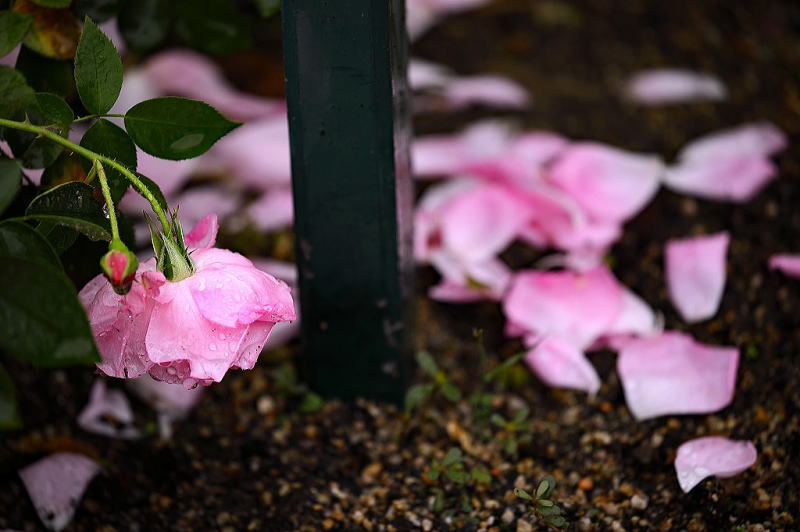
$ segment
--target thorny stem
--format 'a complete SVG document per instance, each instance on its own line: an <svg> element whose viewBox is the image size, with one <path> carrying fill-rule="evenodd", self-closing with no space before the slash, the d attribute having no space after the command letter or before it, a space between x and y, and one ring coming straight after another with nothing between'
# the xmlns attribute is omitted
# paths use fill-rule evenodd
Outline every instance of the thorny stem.
<svg viewBox="0 0 800 532"><path fill-rule="evenodd" d="M47 138L70 149L93 162L97 161L103 163L120 172L149 203L161 222L166 236L170 239L174 239L172 228L165 213L154 196L139 178L125 166L110 158L94 152L74 143L43 126L37 126L32 124L4 119L0 118L0 126L30 132Z"/></svg>
<svg viewBox="0 0 800 532"><path fill-rule="evenodd" d="M73 124L93 119L102 118L106 118L110 117L115 118L123 118L126 116L122 114L95 114L93 115L89 115L78 118L72 121Z"/></svg>
<svg viewBox="0 0 800 532"><path fill-rule="evenodd" d="M112 235L112 242L115 243L120 240L116 215L113 201L106 174L101 162L95 159L94 164L94 168L96 168L102 192L106 203Z"/></svg>

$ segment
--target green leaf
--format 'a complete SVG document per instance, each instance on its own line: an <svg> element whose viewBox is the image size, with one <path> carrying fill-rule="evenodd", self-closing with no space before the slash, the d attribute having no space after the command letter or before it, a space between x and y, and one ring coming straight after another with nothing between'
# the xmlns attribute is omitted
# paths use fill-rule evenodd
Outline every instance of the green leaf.
<svg viewBox="0 0 800 532"><path fill-rule="evenodd" d="M274 15L280 11L281 5L280 0L252 0L258 10L262 18L266 18L270 17Z"/></svg>
<svg viewBox="0 0 800 532"><path fill-rule="evenodd" d="M72 61L51 59L34 52L23 46L21 49L15 66L24 76L29 86L36 91L54 93L66 99L74 93L73 82L73 74Z"/></svg>
<svg viewBox="0 0 800 532"><path fill-rule="evenodd" d="M73 286L64 275L51 267L20 258L2 257L0 261L0 277L6 281L0 295L0 349L20 359L39 365L51 367L75 364L88 364L99 360L87 319Z"/></svg>
<svg viewBox="0 0 800 532"><path fill-rule="evenodd" d="M57 255L61 255L73 246L78 239L79 233L71 228L59 225L49 222L39 222L36 231L45 237Z"/></svg>
<svg viewBox="0 0 800 532"><path fill-rule="evenodd" d="M449 382L445 382L442 386L442 393L448 400L452 402L458 402L461 398L461 393L459 389L453 384Z"/></svg>
<svg viewBox="0 0 800 532"><path fill-rule="evenodd" d="M559 507L555 505L549 507L543 507L538 510L541 515L546 517L551 516L555 516L560 515L561 511Z"/></svg>
<svg viewBox="0 0 800 532"><path fill-rule="evenodd" d="M514 492L515 496L521 499L528 500L532 500L533 498L528 492L522 489L518 488L514 488Z"/></svg>
<svg viewBox="0 0 800 532"><path fill-rule="evenodd" d="M59 270L61 269L61 263L54 250L43 236L33 228L21 222L7 220L0 223L0 257L11 257L22 258L32 262Z"/></svg>
<svg viewBox="0 0 800 532"><path fill-rule="evenodd" d="M103 204L94 197L94 187L83 182L69 182L57 186L37 196L30 204L26 212L27 217L62 225L77 230L93 240L111 240L110 224L103 211Z"/></svg>
<svg viewBox="0 0 800 532"><path fill-rule="evenodd" d="M82 102L88 111L95 114L102 114L108 112L117 100L122 86L123 76L122 62L116 49L111 41L97 26L90 18L86 17L84 23L84 28L79 41L75 58L75 79L78 93Z"/></svg>
<svg viewBox="0 0 800 532"><path fill-rule="evenodd" d="M0 57L9 53L17 46L31 26L32 20L30 16L12 11L0 11Z"/></svg>
<svg viewBox="0 0 800 532"><path fill-rule="evenodd" d="M75 0L73 8L80 18L87 16L96 22L101 23L110 19L119 12L120 8L121 0Z"/></svg>
<svg viewBox="0 0 800 532"><path fill-rule="evenodd" d="M486 484L491 483L492 477L490 473L486 469L479 467L473 467L470 474L472 479L476 482Z"/></svg>
<svg viewBox="0 0 800 532"><path fill-rule="evenodd" d="M226 0L177 0L175 4L176 12L176 32L179 37L190 46L204 53L212 55L221 55L243 50L252 46L252 38L250 32L250 19L236 7L236 3Z"/></svg>
<svg viewBox="0 0 800 532"><path fill-rule="evenodd" d="M176 97L163 97L144 101L136 105L127 112L124 120L126 129L136 144L146 152L156 157L173 160L178 160L196 157L206 152L216 141L239 125L228 120L212 107L204 102Z"/></svg>
<svg viewBox="0 0 800 532"><path fill-rule="evenodd" d="M566 521L563 517L559 516L552 516L547 518L547 521L552 525L558 528L562 528L566 527Z"/></svg>
<svg viewBox="0 0 800 532"><path fill-rule="evenodd" d="M15 118L18 113L29 108L35 104L35 98L33 90L27 84L25 78L22 73L11 67L0 65L0 103L0 118Z"/></svg>
<svg viewBox="0 0 800 532"><path fill-rule="evenodd" d="M322 397L313 392L309 392L304 395L298 407L299 411L307 414L314 413L320 411L323 407L325 403Z"/></svg>
<svg viewBox="0 0 800 532"><path fill-rule="evenodd" d="M32 24L22 41L25 46L44 56L61 60L70 60L74 58L81 31L80 22L71 10L38 5L31 0L16 0L13 7L14 11L24 13L32 17Z"/></svg>
<svg viewBox="0 0 800 532"><path fill-rule="evenodd" d="M405 410L407 414L419 407L427 401L433 390L433 384L418 384L410 387L407 391L405 398Z"/></svg>
<svg viewBox="0 0 800 532"><path fill-rule="evenodd" d="M448 452L441 464L445 467L449 467L461 461L463 454L461 450L456 447L452 447Z"/></svg>
<svg viewBox="0 0 800 532"><path fill-rule="evenodd" d="M556 483L553 477L548 475L541 480L538 486L536 491L536 495L537 499L548 498L552 493L555 487Z"/></svg>
<svg viewBox="0 0 800 532"><path fill-rule="evenodd" d="M451 469L446 471L446 476L451 480L459 484L464 484L469 481L470 475L466 472L462 470L453 470Z"/></svg>
<svg viewBox="0 0 800 532"><path fill-rule="evenodd" d="M528 353L526 352L521 352L507 359L500 363L494 368L486 374L484 378L485 382L490 382L495 379L515 365Z"/></svg>
<svg viewBox="0 0 800 532"><path fill-rule="evenodd" d="M65 8L70 6L71 0L29 0L43 7L52 8Z"/></svg>
<svg viewBox="0 0 800 532"><path fill-rule="evenodd" d="M36 101L38 105L40 113L47 121L55 124L66 125L71 124L74 118L74 114L71 108L62 98L57 95L50 93L39 92L35 94Z"/></svg>
<svg viewBox="0 0 800 532"><path fill-rule="evenodd" d="M7 430L19 428L21 425L21 419L17 408L16 393L13 383L10 377L4 367L0 364L0 430Z"/></svg>
<svg viewBox="0 0 800 532"><path fill-rule="evenodd" d="M538 499L538 504L543 507L550 507L554 506L554 504L551 500L545 499Z"/></svg>
<svg viewBox="0 0 800 532"><path fill-rule="evenodd" d="M72 152L65 151L57 158L55 162L46 168L42 174L40 183L43 190L68 182L77 181L85 182L87 178L87 173L84 167L84 158L81 156Z"/></svg>
<svg viewBox="0 0 800 532"><path fill-rule="evenodd" d="M116 160L134 173L137 166L136 149L134 143L125 131L108 120L102 119L94 123L86 132L81 140L80 145L90 150ZM129 182L121 173L106 164L104 168L107 174L114 202L118 202L127 190ZM91 168L91 162L83 158L84 169L88 172Z"/></svg>
<svg viewBox="0 0 800 532"><path fill-rule="evenodd" d="M430 479L434 481L438 479L441 473L441 469L438 467L432 467L428 472L427 474Z"/></svg>
<svg viewBox="0 0 800 532"><path fill-rule="evenodd" d="M14 160L0 160L0 215L9 206L16 196L21 187L21 171L19 166Z"/></svg>
<svg viewBox="0 0 800 532"><path fill-rule="evenodd" d="M490 416L490 419L491 423L500 428L505 428L507 421L500 415L496 413L495 413Z"/></svg>
<svg viewBox="0 0 800 532"><path fill-rule="evenodd" d="M118 26L121 34L131 48L141 51L147 51L157 46L167 37L172 19L172 11L171 2L166 2L162 0L123 0L118 19Z"/></svg>
<svg viewBox="0 0 800 532"><path fill-rule="evenodd" d="M438 367L435 361L431 355L426 351L421 351L417 353L417 363L426 373L432 377L436 377L438 371Z"/></svg>

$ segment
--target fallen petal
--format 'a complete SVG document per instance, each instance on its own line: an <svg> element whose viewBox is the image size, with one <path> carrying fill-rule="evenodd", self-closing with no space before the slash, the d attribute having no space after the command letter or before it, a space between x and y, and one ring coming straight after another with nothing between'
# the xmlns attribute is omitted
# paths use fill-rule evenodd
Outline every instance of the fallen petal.
<svg viewBox="0 0 800 532"><path fill-rule="evenodd" d="M701 414L715 412L727 406L733 398L739 358L739 350L732 347L717 347L700 344L687 334L676 332L665 332L660 335L633 339L625 343L619 351L617 366L628 406L636 419L643 420L664 415Z"/></svg>
<svg viewBox="0 0 800 532"><path fill-rule="evenodd" d="M800 278L800 254L775 254L769 258L769 268L772 270L778 270L787 275L793 277Z"/></svg>
<svg viewBox="0 0 800 532"><path fill-rule="evenodd" d="M675 467L679 483L682 490L687 493L706 478L713 475L722 478L728 478L739 474L752 466L757 458L757 451L752 442L731 440L727 438L716 436L710 436L691 440L684 443L678 448L675 460Z"/></svg>
<svg viewBox="0 0 800 532"><path fill-rule="evenodd" d="M91 391L89 402L78 417L78 425L86 431L114 438L129 439L135 439L141 436L140 430L133 426L134 417L128 401L124 393L119 390L108 390L104 379L96 379Z"/></svg>
<svg viewBox="0 0 800 532"><path fill-rule="evenodd" d="M481 75L455 78L446 84L441 94L448 109L459 109L475 105L511 109L523 109L529 106L531 102L531 97L527 90L516 82L503 76L493 75Z"/></svg>
<svg viewBox="0 0 800 532"><path fill-rule="evenodd" d="M626 96L633 102L645 105L653 105L683 103L708 100L724 100L727 96L727 90L722 81L712 75L685 69L661 68L643 70L634 74L626 84L624 91Z"/></svg>
<svg viewBox="0 0 800 532"><path fill-rule="evenodd" d="M726 256L730 238L728 232L721 232L713 235L671 240L667 242L665 249L665 267L667 284L670 297L674 305L685 321L692 323L711 318L718 310L722 297L726 280Z"/></svg>
<svg viewBox="0 0 800 532"><path fill-rule="evenodd" d="M88 484L100 470L99 465L84 455L72 453L56 453L40 460L20 470L19 474L41 521L50 530L59 531L65 528L70 522Z"/></svg>
<svg viewBox="0 0 800 532"><path fill-rule="evenodd" d="M547 337L539 342L525 357L525 361L541 380L546 384L553 387L576 389L584 391L590 394L595 394L600 388L600 380L594 368L581 350L577 348L569 341L555 337Z"/></svg>

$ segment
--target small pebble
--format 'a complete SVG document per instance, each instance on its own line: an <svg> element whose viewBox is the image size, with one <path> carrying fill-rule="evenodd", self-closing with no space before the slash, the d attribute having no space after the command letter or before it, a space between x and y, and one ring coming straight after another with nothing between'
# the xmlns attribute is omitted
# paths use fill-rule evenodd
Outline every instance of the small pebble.
<svg viewBox="0 0 800 532"><path fill-rule="evenodd" d="M643 510L647 508L649 500L647 497L639 494L635 494L630 498L631 507L638 510Z"/></svg>

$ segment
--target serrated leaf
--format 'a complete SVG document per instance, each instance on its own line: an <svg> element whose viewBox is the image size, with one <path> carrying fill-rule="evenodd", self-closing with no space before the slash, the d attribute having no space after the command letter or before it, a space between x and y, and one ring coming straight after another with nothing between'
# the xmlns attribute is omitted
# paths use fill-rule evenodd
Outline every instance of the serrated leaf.
<svg viewBox="0 0 800 532"><path fill-rule="evenodd" d="M177 35L190 46L204 53L212 55L222 55L246 49L252 45L252 38L250 34L250 19L236 7L236 3L225 0L176 0L174 4L176 11L176 20L175 27Z"/></svg>
<svg viewBox="0 0 800 532"><path fill-rule="evenodd" d="M20 72L13 68L6 66L0 65L0 101L0 118L4 118L8 119L13 118L22 111L34 105L36 100L33 90L27 84L25 78Z"/></svg>
<svg viewBox="0 0 800 532"><path fill-rule="evenodd" d="M16 0L13 7L14 11L30 15L33 19L32 24L23 41L25 45L42 55L55 59L71 59L75 56L77 44L80 37L81 30L80 23L72 11L61 6L43 6L29 0Z"/></svg>
<svg viewBox="0 0 800 532"><path fill-rule="evenodd" d="M30 204L26 212L26 217L50 222L68 227L81 232L92 240L111 240L110 224L103 212L103 204L94 197L94 187L82 182L69 182L55 187L37 196Z"/></svg>
<svg viewBox="0 0 800 532"><path fill-rule="evenodd" d="M90 18L86 17L84 21L84 27L77 47L74 70L76 85L81 101L89 112L96 114L102 114L108 112L117 100L122 86L123 76L122 62L116 49L111 41L97 26Z"/></svg>
<svg viewBox="0 0 800 532"><path fill-rule="evenodd" d="M51 267L20 258L0 257L0 278L6 280L0 294L0 349L22 360L42 366L52 367L76 364L86 364L100 361L87 319L74 288L65 275Z"/></svg>
<svg viewBox="0 0 800 532"><path fill-rule="evenodd" d="M121 128L107 120L101 119L94 123L86 132L81 140L80 145L90 150L115 160L133 172L135 172L137 165L137 158L135 145L126 132ZM129 182L122 174L108 165L104 166L109 182L114 202L119 201L127 190ZM91 168L91 162L83 158L84 169L88 172Z"/></svg>
<svg viewBox="0 0 800 532"><path fill-rule="evenodd" d="M203 102L175 97L162 97L141 102L129 110L124 119L126 129L136 144L146 152L159 158L178 160L196 157L204 153L220 138L240 125L230 121L209 105Z"/></svg>
<svg viewBox="0 0 800 532"><path fill-rule="evenodd" d="M435 378L438 372L438 367L435 361L431 355L426 351L419 351L416 358L418 365L429 375Z"/></svg>
<svg viewBox="0 0 800 532"><path fill-rule="evenodd" d="M11 52L21 41L31 26L33 19L29 16L22 13L11 11L0 11L0 57L4 56Z"/></svg>
<svg viewBox="0 0 800 532"><path fill-rule="evenodd" d="M171 2L166 2L162 0L124 0L122 4L118 18L118 27L125 41L131 48L141 51L147 51L159 45L168 35L173 16Z"/></svg>
<svg viewBox="0 0 800 532"><path fill-rule="evenodd" d="M67 98L74 94L72 60L58 60L45 57L23 46L20 50L15 67L23 74L29 86L35 91L52 93Z"/></svg>
<svg viewBox="0 0 800 532"><path fill-rule="evenodd" d="M15 198L21 187L21 171L19 166L14 160L0 160L0 214L2 214Z"/></svg>
<svg viewBox="0 0 800 532"><path fill-rule="evenodd" d="M461 461L463 454L459 448L453 447L448 452L442 462L443 467L449 467Z"/></svg>
<svg viewBox="0 0 800 532"><path fill-rule="evenodd" d="M39 92L35 94L36 101L41 115L50 123L64 125L71 124L74 118L74 114L71 108L62 98L57 95L50 93Z"/></svg>
<svg viewBox="0 0 800 532"><path fill-rule="evenodd" d="M22 258L57 270L61 270L61 263L54 250L43 236L31 227L21 222L7 220L0 223L0 257L11 257Z"/></svg>

